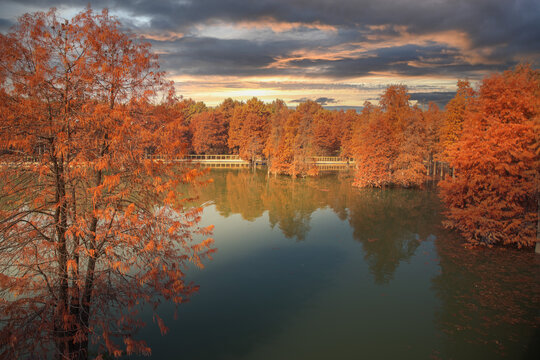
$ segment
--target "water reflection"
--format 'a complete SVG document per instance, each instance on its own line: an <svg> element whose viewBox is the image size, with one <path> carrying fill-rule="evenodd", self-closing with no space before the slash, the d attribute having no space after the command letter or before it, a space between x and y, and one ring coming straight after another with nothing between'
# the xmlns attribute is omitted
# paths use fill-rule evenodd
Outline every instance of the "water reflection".
<svg viewBox="0 0 540 360"><path fill-rule="evenodd" d="M374 275L376 283L386 283L391 280L394 273L400 262L408 259L413 256L421 241L426 240L433 230L433 225L438 223L440 219L433 200L433 194L429 192L422 192L400 189L386 191L377 189L371 190L359 190L357 195L349 197L352 201L349 206L349 221L354 230L354 238L363 244L366 259Z"/></svg>
<svg viewBox="0 0 540 360"><path fill-rule="evenodd" d="M540 352L540 342L538 318L540 306L540 289L539 285L540 261L538 255L510 250L494 249L467 250L448 233L442 233L435 243L440 260L441 273L432 280L434 290L441 302L441 308L436 314L436 320L440 330L444 332L446 340L438 358L472 358L483 359L506 358L512 359L525 358L536 358Z"/></svg>
<svg viewBox="0 0 540 360"><path fill-rule="evenodd" d="M538 355L538 311L540 307L539 260L535 255L501 250L475 251L464 249L458 235L441 228L440 206L435 191L399 190L359 190L352 187L350 177L343 173L307 179L267 176L265 171L213 171L214 184L200 190L200 201L214 203L206 221L223 221L216 231L229 225L230 229L216 234L219 251L214 272L209 268L200 283L207 297L201 296L184 315L189 327L189 318L207 314L215 319L198 325L205 330L212 346L206 347L203 354L195 346L188 354L190 358L220 358L273 359L293 352L296 358L355 358L361 355L367 358L434 359L481 359L520 358ZM191 338L187 332L178 329L178 334ZM214 210L224 219L213 216Z"/></svg>
<svg viewBox="0 0 540 360"><path fill-rule="evenodd" d="M267 211L270 227L277 226L287 238L294 238L299 241L304 240L311 227L311 215L318 209L330 208L342 220L347 220L352 227L354 239L362 243L365 253L365 257L377 282L382 283L388 282L401 261L406 260L412 256L420 243L430 235L430 230L440 219L438 211L433 211L434 204L432 192L396 189L391 191L376 189L359 190L352 187L350 174L328 174L319 178L293 179L286 177L267 176L266 172L259 170L255 172L241 171L214 170L211 175L214 181L209 187L201 190L199 194L201 202L213 202L221 215L227 217L233 214L240 214L244 220L253 221L260 217Z"/></svg>
<svg viewBox="0 0 540 360"><path fill-rule="evenodd" d="M463 248L458 236L441 228L440 204L434 191L400 190L359 190L352 187L349 175L342 173L307 179L267 176L265 171L214 170L210 175L214 182L197 190L198 202L208 204L202 218L203 225L214 224L217 253L203 271L186 269L186 278L201 286L193 300L179 308L178 321L173 321L175 306L165 303L160 314L170 328L168 336L161 336L156 325L152 326L154 308L146 309L142 320L149 324L139 335L150 344L155 359L276 359L285 358L308 359L356 358L377 359L460 359L539 358L538 313L540 306L540 256L503 250L472 251Z"/></svg>

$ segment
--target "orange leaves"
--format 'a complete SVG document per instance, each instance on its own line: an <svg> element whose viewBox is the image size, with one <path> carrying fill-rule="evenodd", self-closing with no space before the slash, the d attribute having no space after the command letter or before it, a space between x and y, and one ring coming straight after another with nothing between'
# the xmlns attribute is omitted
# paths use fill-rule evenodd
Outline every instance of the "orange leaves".
<svg viewBox="0 0 540 360"><path fill-rule="evenodd" d="M538 205L536 200L538 193L536 182L539 175L540 161L538 150L538 134L535 125L539 115L540 104L538 72L524 66L518 66L515 71L496 74L484 80L476 102L478 106L466 113L463 125L463 133L460 139L447 150L451 163L456 169L455 178L441 182L441 197L449 208L447 226L460 230L471 243L490 246L495 244L531 247L536 240L536 230Z"/></svg>
<svg viewBox="0 0 540 360"><path fill-rule="evenodd" d="M315 177L319 175L319 168L318 170L317 166L312 166L306 173L307 176L311 176Z"/></svg>
<svg viewBox="0 0 540 360"><path fill-rule="evenodd" d="M458 87L456 95L447 105L445 115L440 132L440 139L443 151L443 158L446 159L448 155L447 150L460 138L463 128L463 124L468 112L473 109L475 100L475 92L471 87L469 82L458 80Z"/></svg>
<svg viewBox="0 0 540 360"><path fill-rule="evenodd" d="M156 314L154 314L154 321L156 321L160 330L161 334L161 335L165 335L168 331L168 329L165 325L162 319Z"/></svg>
<svg viewBox="0 0 540 360"><path fill-rule="evenodd" d="M183 273L176 269L186 265L191 257L200 265L200 258L210 251L204 246L191 248L192 236L197 230L201 210L184 213L182 207L185 201L175 187L180 183L194 184L203 172L176 166L166 161L152 161L151 156L173 159L185 153L190 135L188 122L194 113L202 111L201 105L175 101L170 82L165 81L149 45L139 42L133 35L122 33L120 24L106 12L95 14L89 8L69 20L60 23L54 11L23 16L11 34L0 36L0 107L3 123L0 129L0 147L0 162L10 166L0 166L0 176L9 180L1 184L0 197L9 201L0 211L0 238L11 250L8 272L12 277L0 276L0 285L7 287L13 298L0 300L0 314L14 334L23 357L40 357L35 344L42 344L44 356L71 358L88 352L88 338L96 341L96 349L104 348L116 357L123 354L122 343L112 338L118 334L130 334L143 325L135 319L136 304L147 301L156 306L163 299L187 299L196 287L184 284ZM150 353L147 346L126 336L123 344L128 353ZM170 93L166 104L154 105L152 97L159 93ZM45 341L61 345L53 346Z"/></svg>
<svg viewBox="0 0 540 360"><path fill-rule="evenodd" d="M167 231L169 235L173 235L181 226L180 222L174 222L168 229Z"/></svg>
<svg viewBox="0 0 540 360"><path fill-rule="evenodd" d="M130 220L133 221L136 219L133 217L136 209L136 205L133 203L132 203L128 205L125 210L124 215L125 218Z"/></svg>
<svg viewBox="0 0 540 360"><path fill-rule="evenodd" d="M171 205L173 205L176 201L177 197L175 192L171 190L170 190L167 195L165 199L164 200L164 204Z"/></svg>
<svg viewBox="0 0 540 360"><path fill-rule="evenodd" d="M198 154L225 154L228 150L228 134L229 126L227 114L224 113L218 110L207 110L192 117L190 126L192 130L192 144L194 151Z"/></svg>
<svg viewBox="0 0 540 360"><path fill-rule="evenodd" d="M148 241L144 248L144 251L149 252L153 251L155 247L155 244L153 240L149 240L151 241Z"/></svg>
<svg viewBox="0 0 540 360"><path fill-rule="evenodd" d="M270 171L276 173L288 174L294 177L299 175L305 176L312 167L310 164L313 156L317 155L313 132L315 114L322 111L322 119L327 115L319 104L312 101L308 101L300 104L294 112L286 112L279 109L280 103L273 104L277 107L276 112L277 118L271 123L274 127L278 126L282 129L271 129L274 136L271 153ZM328 126L321 120L321 127ZM310 173L314 174L314 170Z"/></svg>
<svg viewBox="0 0 540 360"><path fill-rule="evenodd" d="M102 185L103 187L109 189L107 190L112 191L114 188L115 187L120 184L121 179L120 178L120 174L116 174L112 175L104 175L104 179Z"/></svg>
<svg viewBox="0 0 540 360"><path fill-rule="evenodd" d="M114 261L112 264L112 269L116 270L117 271L121 274L127 274L129 271L131 267L127 264L122 261Z"/></svg>
<svg viewBox="0 0 540 360"><path fill-rule="evenodd" d="M357 168L354 185L361 187L382 187L390 185L396 185L406 187L412 187L422 186L426 178L425 174L426 168L424 163L429 157L429 147L433 148L433 144L429 145L428 132L428 125L422 111L418 108L409 106L407 90L405 86L389 86L381 97L381 107L376 107L368 103L364 108L360 117L354 128L350 146L356 161Z"/></svg>
<svg viewBox="0 0 540 360"><path fill-rule="evenodd" d="M70 260L67 260L67 271L69 272L74 271L72 272L77 272L78 265L76 261L72 259L68 259Z"/></svg>
<svg viewBox="0 0 540 360"><path fill-rule="evenodd" d="M214 229L214 225L209 225L209 226L202 228L199 231L200 234L205 235L210 235L212 234Z"/></svg>
<svg viewBox="0 0 540 360"><path fill-rule="evenodd" d="M214 243L214 238L208 238L197 244L192 245L191 248L193 250L193 254L190 260L198 267L201 269L205 267L202 262L202 258L208 257L217 250L210 248Z"/></svg>
<svg viewBox="0 0 540 360"><path fill-rule="evenodd" d="M124 342L126 346L126 351L127 355L140 354L146 356L150 356L151 354L151 349L147 346L145 342L141 340L137 341L133 339L130 337L124 337Z"/></svg>
<svg viewBox="0 0 540 360"><path fill-rule="evenodd" d="M212 244L214 244L214 239L212 238L208 238L197 244L192 245L192 249L196 252L199 252L206 249L209 249Z"/></svg>
<svg viewBox="0 0 540 360"><path fill-rule="evenodd" d="M264 149L269 130L269 119L270 113L266 105L261 101L256 98L252 98L244 104L236 106L230 120L229 135L228 144L231 149L236 149L242 158L248 160L253 160L257 155L261 155Z"/></svg>

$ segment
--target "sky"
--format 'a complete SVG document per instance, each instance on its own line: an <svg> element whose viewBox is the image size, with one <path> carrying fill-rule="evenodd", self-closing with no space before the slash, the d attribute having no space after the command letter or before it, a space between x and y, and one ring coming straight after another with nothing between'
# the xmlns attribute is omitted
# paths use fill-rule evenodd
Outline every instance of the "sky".
<svg viewBox="0 0 540 360"><path fill-rule="evenodd" d="M96 12L107 6L111 14L117 16L125 28L152 44L153 50L159 54L161 67L175 83L179 95L214 106L229 96L242 101L255 96L264 101L284 99L290 107L307 99L315 100L325 106L337 107L362 106L365 101L375 102L388 84L406 84L413 100L422 102L433 101L444 104L454 95L457 79L467 79L474 83L493 72L505 70L525 61L537 68L540 63L540 1L536 0L176 0L101 1L75 0L0 0L0 32L6 33L22 14L56 7L62 16L69 18L90 4Z"/></svg>

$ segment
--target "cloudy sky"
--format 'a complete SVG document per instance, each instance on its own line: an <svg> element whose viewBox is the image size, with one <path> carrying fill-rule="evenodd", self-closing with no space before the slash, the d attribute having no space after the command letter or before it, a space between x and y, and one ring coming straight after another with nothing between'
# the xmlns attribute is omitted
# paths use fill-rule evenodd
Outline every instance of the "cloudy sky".
<svg viewBox="0 0 540 360"><path fill-rule="evenodd" d="M492 72L504 70L524 60L538 67L540 60L540 1L536 0L138 0L89 1L95 10L106 7L128 28L151 43L160 56L162 66L176 83L179 94L214 105L226 98L246 99L255 96L267 101L280 97L292 106L304 99L313 99L329 106L361 106L365 100L375 100L387 84L404 84L408 86L413 99L445 101L454 92L457 78L475 81ZM55 6L66 18L85 8L88 1L0 0L0 31L6 32L22 13L43 10Z"/></svg>

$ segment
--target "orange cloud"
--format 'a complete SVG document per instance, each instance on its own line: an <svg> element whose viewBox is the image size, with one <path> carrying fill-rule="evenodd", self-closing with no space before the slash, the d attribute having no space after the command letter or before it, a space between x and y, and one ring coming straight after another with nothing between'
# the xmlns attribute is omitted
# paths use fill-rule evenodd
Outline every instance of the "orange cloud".
<svg viewBox="0 0 540 360"><path fill-rule="evenodd" d="M369 42L358 43L358 45L363 47L367 50L378 49L376 48L401 46L409 44L420 45L426 45L432 42L448 45L448 46L459 50L463 61L470 64L491 64L496 63L489 58L495 48L491 47L475 48L469 36L465 31L457 30L450 30L420 34L410 32L407 26L382 25L376 26L368 26L369 30L374 32L365 35ZM392 30L399 35L389 34L385 34L384 31ZM379 31L384 33L376 33Z"/></svg>
<svg viewBox="0 0 540 360"><path fill-rule="evenodd" d="M169 31L163 31L165 32L155 33L143 33L139 35L141 39L147 40L164 41L172 41L180 39L184 37L184 33Z"/></svg>
<svg viewBox="0 0 540 360"><path fill-rule="evenodd" d="M360 58L376 56L368 53L378 49L396 47L407 45L427 46L433 43L443 44L456 49L454 56L464 62L470 64L490 63L488 57L494 49L490 48L474 48L468 34L464 31L452 30L422 34L411 33L405 26L384 25L368 26L369 31L375 31L375 33L366 34L367 41L341 44L323 49L300 49L293 52L289 55L277 58L266 68L288 68L295 67L290 64L294 61L311 60L333 61L350 58ZM420 61L409 62L408 65L415 67L437 67L435 59L420 59ZM393 34L383 33L389 30L393 30ZM444 50L444 54L453 50Z"/></svg>
<svg viewBox="0 0 540 360"><path fill-rule="evenodd" d="M295 67L289 63L294 61L311 60L335 61L348 58L374 57L375 55L371 54L367 54L366 49L356 43L348 43L334 46L323 49L300 49L293 52L288 56L276 58L274 62L266 68L288 68Z"/></svg>
<svg viewBox="0 0 540 360"><path fill-rule="evenodd" d="M261 29L268 28L277 33L284 32L303 27L306 28L329 32L337 32L337 28L331 25L323 24L318 21L313 22L309 23L303 22L287 22L279 21L271 17L265 17L256 21L242 21L235 23L235 26L242 28L253 29Z"/></svg>

